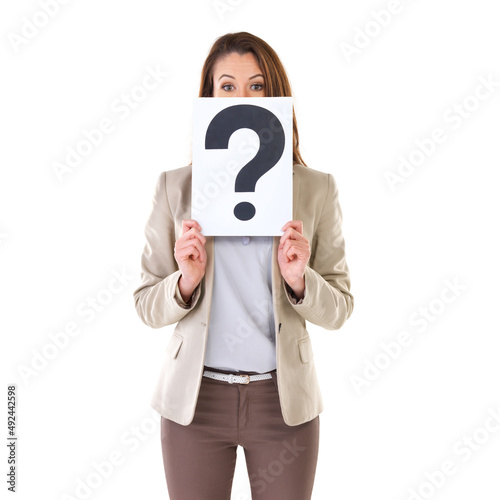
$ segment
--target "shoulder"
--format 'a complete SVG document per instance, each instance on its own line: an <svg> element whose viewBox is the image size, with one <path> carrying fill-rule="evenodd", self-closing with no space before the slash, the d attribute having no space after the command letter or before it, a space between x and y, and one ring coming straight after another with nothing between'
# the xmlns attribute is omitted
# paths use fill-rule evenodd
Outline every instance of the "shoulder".
<svg viewBox="0 0 500 500"><path fill-rule="evenodd" d="M192 165L182 167L165 171L160 174L159 181L161 184L168 199L173 200L173 203L177 203L181 200L186 200L186 197L190 197L191 189Z"/></svg>
<svg viewBox="0 0 500 500"><path fill-rule="evenodd" d="M192 165L182 167L162 172L160 176L165 178L165 182L184 182L191 181L192 171Z"/></svg>
<svg viewBox="0 0 500 500"><path fill-rule="evenodd" d="M191 190L191 175L192 165L186 166L161 172L158 177L156 189L156 198L159 200L165 200L170 211L170 213L175 215L179 210L184 211L190 206Z"/></svg>
<svg viewBox="0 0 500 500"><path fill-rule="evenodd" d="M335 182L332 174L330 173L317 170L305 166L301 164L296 163L293 165L294 179L296 176L300 183L300 190L307 190L319 197L327 194L329 189L335 188Z"/></svg>

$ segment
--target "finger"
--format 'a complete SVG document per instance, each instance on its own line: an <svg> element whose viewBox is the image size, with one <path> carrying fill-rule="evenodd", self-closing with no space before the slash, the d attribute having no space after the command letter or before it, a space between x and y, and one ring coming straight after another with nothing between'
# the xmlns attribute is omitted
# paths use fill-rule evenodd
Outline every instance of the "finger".
<svg viewBox="0 0 500 500"><path fill-rule="evenodd" d="M181 251L186 249L187 248L193 247L197 248L199 252L201 251L202 243L196 238L191 238L193 239L183 240L179 239L176 245L177 251Z"/></svg>
<svg viewBox="0 0 500 500"><path fill-rule="evenodd" d="M180 239L184 241L195 238L199 239L202 244L206 244L206 240L205 236L200 233L198 229L194 227L190 229L179 238Z"/></svg>
<svg viewBox="0 0 500 500"><path fill-rule="evenodd" d="M300 220L291 220L286 223L281 229L282 231L286 231L289 227L291 227L297 231L298 233L303 234L303 222Z"/></svg>
<svg viewBox="0 0 500 500"><path fill-rule="evenodd" d="M195 259L199 256L199 251L194 245L190 245L184 248L180 248L176 249L174 253L175 257L178 262L192 258Z"/></svg>
<svg viewBox="0 0 500 500"><path fill-rule="evenodd" d="M182 220L182 234L186 233L188 231L192 228L196 228L199 231L201 231L201 227L197 221L192 219Z"/></svg>
<svg viewBox="0 0 500 500"><path fill-rule="evenodd" d="M300 242L293 240L287 240L283 246L283 251L286 256L291 259L295 256L302 258L306 258L309 257L309 247L308 243Z"/></svg>
<svg viewBox="0 0 500 500"><path fill-rule="evenodd" d="M280 239L280 243L284 243L285 241L289 239L298 240L304 239L305 241L305 237L302 234L298 232L292 227L288 227L284 234L282 235Z"/></svg>
<svg viewBox="0 0 500 500"><path fill-rule="evenodd" d="M194 228L191 228L188 232L184 234L178 239L174 248L174 254L181 255L183 259L189 257L189 254L181 253L183 254L178 253L191 246L196 246L197 250L195 255L193 255L193 258L199 258L203 262L207 260L206 253L204 246L206 242L206 238Z"/></svg>
<svg viewBox="0 0 500 500"><path fill-rule="evenodd" d="M207 261L207 257L206 250L204 244L201 244L200 254L199 257L201 262L205 262Z"/></svg>
<svg viewBox="0 0 500 500"><path fill-rule="evenodd" d="M182 255L182 258L185 258L186 254L188 256L193 255L194 258L202 257L199 260L203 260L204 256L206 255L202 244L198 239L192 239L185 241L181 241L176 247L176 255Z"/></svg>
<svg viewBox="0 0 500 500"><path fill-rule="evenodd" d="M283 245L282 248L283 254L286 258L288 261L294 259L295 249L293 245L292 240L286 240Z"/></svg>

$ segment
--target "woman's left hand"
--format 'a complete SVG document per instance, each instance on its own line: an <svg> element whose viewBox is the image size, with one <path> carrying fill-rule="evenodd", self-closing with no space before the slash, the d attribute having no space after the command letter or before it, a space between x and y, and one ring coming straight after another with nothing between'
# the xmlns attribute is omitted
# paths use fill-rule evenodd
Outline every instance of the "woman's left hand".
<svg viewBox="0 0 500 500"><path fill-rule="evenodd" d="M304 296L305 286L305 282L304 275L306 266L311 254L309 241L303 235L303 223L299 220L293 220L286 223L281 230L286 232L282 235L278 249L278 262L281 273L284 279L292 289L299 300Z"/></svg>

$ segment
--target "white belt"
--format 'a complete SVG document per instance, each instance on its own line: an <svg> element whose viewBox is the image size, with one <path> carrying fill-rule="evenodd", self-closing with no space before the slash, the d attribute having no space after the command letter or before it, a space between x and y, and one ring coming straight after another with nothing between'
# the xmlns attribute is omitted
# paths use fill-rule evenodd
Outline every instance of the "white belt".
<svg viewBox="0 0 500 500"><path fill-rule="evenodd" d="M262 380L272 378L271 373L258 374L254 375L244 375L226 374L212 371L208 370L204 370L203 376L218 380L224 381L230 383L230 384L235 383L247 384L252 381Z"/></svg>

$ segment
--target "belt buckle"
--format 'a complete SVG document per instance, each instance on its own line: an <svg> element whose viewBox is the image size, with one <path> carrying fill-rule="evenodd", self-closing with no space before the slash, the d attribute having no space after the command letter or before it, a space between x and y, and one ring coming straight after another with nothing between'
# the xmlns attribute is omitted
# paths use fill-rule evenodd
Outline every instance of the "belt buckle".
<svg viewBox="0 0 500 500"><path fill-rule="evenodd" d="M246 377L247 380L244 382L238 382L244 384L248 384L250 381L250 376L246 374L244 375L242 375L228 374L228 383L233 384L236 380L237 377Z"/></svg>

